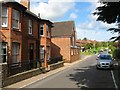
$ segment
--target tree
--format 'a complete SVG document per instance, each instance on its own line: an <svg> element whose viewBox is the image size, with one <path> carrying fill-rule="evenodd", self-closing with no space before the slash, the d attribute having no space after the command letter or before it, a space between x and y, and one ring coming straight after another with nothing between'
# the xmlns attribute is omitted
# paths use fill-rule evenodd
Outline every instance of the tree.
<svg viewBox="0 0 120 90"><path fill-rule="evenodd" d="M92 43L89 43L85 44L84 48L85 46L85 49L88 49L93 48L93 44Z"/></svg>
<svg viewBox="0 0 120 90"><path fill-rule="evenodd" d="M84 40L89 40L86 38L86 37L82 39Z"/></svg>
<svg viewBox="0 0 120 90"><path fill-rule="evenodd" d="M103 0L100 0L100 3L103 4L103 5L96 8L96 12L92 13L95 15L98 15L97 21L101 21L109 23L109 24L117 22L120 22L120 2L103 2Z"/></svg>
<svg viewBox="0 0 120 90"><path fill-rule="evenodd" d="M102 5L96 8L96 11L92 14L97 15L98 15L97 21L101 21L105 22L109 24L114 23L120 23L120 0L116 0L119 2L108 2L105 0L107 2L104 2L104 0L100 0L100 3L104 5ZM115 32L120 33L120 28L111 28L109 29L108 30L108 31L112 31L113 33L117 33ZM113 37L110 39L114 39L114 41L120 40L120 36L115 36L117 37Z"/></svg>

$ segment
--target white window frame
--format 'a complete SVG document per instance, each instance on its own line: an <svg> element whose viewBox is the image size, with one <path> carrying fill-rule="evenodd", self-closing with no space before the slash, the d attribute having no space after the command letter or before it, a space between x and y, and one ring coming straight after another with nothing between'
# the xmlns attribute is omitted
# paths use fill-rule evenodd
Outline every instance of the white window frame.
<svg viewBox="0 0 120 90"><path fill-rule="evenodd" d="M46 29L47 37L49 37L49 29L48 25L46 25Z"/></svg>
<svg viewBox="0 0 120 90"><path fill-rule="evenodd" d="M28 34L33 34L33 22L30 18L29 20L28 31L29 29Z"/></svg>
<svg viewBox="0 0 120 90"><path fill-rule="evenodd" d="M5 56L6 60L7 63L8 55L8 51L7 47L8 49L7 44L6 42L2 42L0 43L1 45L0 44L1 48L0 49L1 49L0 54L2 56L0 56L3 64L3 56ZM5 52L7 53L3 53L4 48L6 51Z"/></svg>
<svg viewBox="0 0 120 90"><path fill-rule="evenodd" d="M13 9L12 22L12 28L15 29L19 29L19 24L20 16L20 12L14 9Z"/></svg>
<svg viewBox="0 0 120 90"><path fill-rule="evenodd" d="M0 26L4 27L8 27L8 8L3 6L2 8L2 16L1 14L2 18L2 25ZM6 11L6 15L3 15L4 14L3 11L6 10L5 13ZM4 19L3 21L3 18L6 19L6 22L3 23Z"/></svg>
<svg viewBox="0 0 120 90"><path fill-rule="evenodd" d="M44 60L44 46L40 46L40 60Z"/></svg>
<svg viewBox="0 0 120 90"><path fill-rule="evenodd" d="M50 46L47 46L47 53L46 51L47 56L47 60L51 59L50 58Z"/></svg>
<svg viewBox="0 0 120 90"><path fill-rule="evenodd" d="M33 34L33 21L30 19L29 18L28 25L28 34Z"/></svg>
<svg viewBox="0 0 120 90"><path fill-rule="evenodd" d="M19 60L20 50L20 44L15 42L13 42L12 45L12 63L17 63L21 60ZM16 48L16 46L17 46L17 47Z"/></svg>
<svg viewBox="0 0 120 90"><path fill-rule="evenodd" d="M40 24L40 36L44 36L44 24ZM41 31L43 31L43 34L41 34Z"/></svg>
<svg viewBox="0 0 120 90"><path fill-rule="evenodd" d="M48 24L46 27L47 31L46 29L47 33L47 37L50 38L50 29Z"/></svg>
<svg viewBox="0 0 120 90"><path fill-rule="evenodd" d="M71 55L74 55L74 49L71 49Z"/></svg>

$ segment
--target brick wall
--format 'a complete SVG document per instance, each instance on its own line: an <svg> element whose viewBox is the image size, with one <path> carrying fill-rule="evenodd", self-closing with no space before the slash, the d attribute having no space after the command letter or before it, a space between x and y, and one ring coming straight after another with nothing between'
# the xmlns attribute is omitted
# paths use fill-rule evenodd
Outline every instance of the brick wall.
<svg viewBox="0 0 120 90"><path fill-rule="evenodd" d="M45 73L46 71L46 69L44 68L40 68L34 69L20 73L17 74L9 77L6 75L8 75L8 71L6 70L8 70L7 63L1 63L0 66L0 88L2 88L9 85L13 84L22 80L24 80L32 77L38 75L42 73ZM61 67L65 65L64 64L63 61L53 64L52 63L49 67L50 70L53 70Z"/></svg>
<svg viewBox="0 0 120 90"><path fill-rule="evenodd" d="M52 57L59 56L63 56L63 60L66 62L70 62L71 57L70 56L70 52L71 54L70 49L70 40L71 42L70 38L53 38L51 39L53 44L52 45Z"/></svg>
<svg viewBox="0 0 120 90"><path fill-rule="evenodd" d="M1 71L2 73L2 68L0 64L0 88L2 88L2 74Z"/></svg>
<svg viewBox="0 0 120 90"><path fill-rule="evenodd" d="M39 47L36 45L40 44L38 42L39 38L38 40L38 34L39 26L38 28L39 23L37 19L34 17L33 17L26 13L24 13L22 21L22 60L29 60L29 44L32 43L34 44L34 59L38 59L38 53L39 51L37 47ZM29 19L33 20L32 21L32 25L33 23L32 28L32 33L34 34L30 35L28 34L29 28L28 30Z"/></svg>
<svg viewBox="0 0 120 90"><path fill-rule="evenodd" d="M4 88L3 87L5 83L3 82L5 81L7 77L7 71L8 73L7 69L8 71L7 67L7 63L0 63L0 88Z"/></svg>
<svg viewBox="0 0 120 90"><path fill-rule="evenodd" d="M71 62L73 62L80 59L80 48L71 48L72 53L71 56Z"/></svg>

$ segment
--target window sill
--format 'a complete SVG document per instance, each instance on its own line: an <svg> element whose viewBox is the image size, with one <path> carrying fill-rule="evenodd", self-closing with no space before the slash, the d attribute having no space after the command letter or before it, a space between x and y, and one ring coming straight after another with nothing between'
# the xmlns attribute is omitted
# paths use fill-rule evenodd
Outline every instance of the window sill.
<svg viewBox="0 0 120 90"><path fill-rule="evenodd" d="M35 36L32 34L27 34L30 36Z"/></svg>
<svg viewBox="0 0 120 90"><path fill-rule="evenodd" d="M46 37L49 39L52 37L48 36Z"/></svg>
<svg viewBox="0 0 120 90"><path fill-rule="evenodd" d="M20 30L16 28L12 28L13 31L20 31Z"/></svg>
<svg viewBox="0 0 120 90"><path fill-rule="evenodd" d="M42 37L44 37L44 35L39 35Z"/></svg>
<svg viewBox="0 0 120 90"><path fill-rule="evenodd" d="M19 29L12 29L12 31L21 33L23 32L19 31Z"/></svg>
<svg viewBox="0 0 120 90"><path fill-rule="evenodd" d="M3 28L7 28L9 26L7 25L5 26L0 26Z"/></svg>

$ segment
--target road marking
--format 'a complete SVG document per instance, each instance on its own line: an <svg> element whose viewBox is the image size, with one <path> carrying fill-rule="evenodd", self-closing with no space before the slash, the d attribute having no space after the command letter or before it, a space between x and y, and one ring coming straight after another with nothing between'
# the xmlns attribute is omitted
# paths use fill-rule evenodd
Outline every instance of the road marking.
<svg viewBox="0 0 120 90"><path fill-rule="evenodd" d="M117 86L115 78L112 70L111 71L112 77L116 90L118 90L118 86Z"/></svg>

